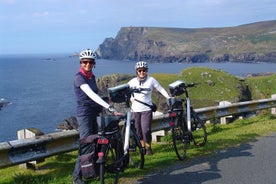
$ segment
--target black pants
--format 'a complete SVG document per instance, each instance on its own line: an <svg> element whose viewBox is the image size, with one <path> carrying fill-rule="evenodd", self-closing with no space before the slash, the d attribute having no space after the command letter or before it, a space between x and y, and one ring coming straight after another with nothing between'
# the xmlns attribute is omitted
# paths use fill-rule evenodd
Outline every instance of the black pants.
<svg viewBox="0 0 276 184"><path fill-rule="evenodd" d="M80 138L80 140L91 135L96 134L97 134L97 123L95 114L90 116L85 116L77 117L77 120L79 125L78 129ZM74 179L78 178L82 178L81 168L80 161L80 154L81 150L79 150L79 152L77 160L75 164L75 168L73 172L73 177Z"/></svg>

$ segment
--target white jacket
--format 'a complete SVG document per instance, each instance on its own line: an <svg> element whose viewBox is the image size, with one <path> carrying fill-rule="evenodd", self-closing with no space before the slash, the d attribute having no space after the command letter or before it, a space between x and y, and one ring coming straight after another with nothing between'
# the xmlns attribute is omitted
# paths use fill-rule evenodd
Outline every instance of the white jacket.
<svg viewBox="0 0 276 184"><path fill-rule="evenodd" d="M134 96L131 97L132 106L131 107L133 112L141 112L150 110L150 107L147 106L134 100L135 99L139 100L146 103L150 105L152 105L152 97L151 99L153 88L154 88L158 91L166 98L170 98L167 92L159 83L156 79L150 76L147 76L146 80L142 82L141 83L138 77L131 79L128 83L131 89L132 88L147 88L151 90L147 91L143 91L140 93L134 93Z"/></svg>

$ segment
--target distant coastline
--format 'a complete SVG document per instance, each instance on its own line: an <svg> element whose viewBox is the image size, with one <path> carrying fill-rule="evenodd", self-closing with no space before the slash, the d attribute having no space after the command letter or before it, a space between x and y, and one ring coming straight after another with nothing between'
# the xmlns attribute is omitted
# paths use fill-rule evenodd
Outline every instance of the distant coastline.
<svg viewBox="0 0 276 184"><path fill-rule="evenodd" d="M271 20L242 25L233 27L209 28L196 28L192 29L182 28L142 27L122 27L115 38L106 38L96 51L99 58L117 60L128 60L135 61L140 60L164 63L194 63L213 62L217 63L226 62L248 62L252 63L259 62L267 62L276 63L276 20Z"/></svg>

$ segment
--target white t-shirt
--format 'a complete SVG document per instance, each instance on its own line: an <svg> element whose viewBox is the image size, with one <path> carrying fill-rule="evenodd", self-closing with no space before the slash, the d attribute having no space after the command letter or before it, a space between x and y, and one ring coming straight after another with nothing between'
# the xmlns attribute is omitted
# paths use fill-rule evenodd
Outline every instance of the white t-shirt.
<svg viewBox="0 0 276 184"><path fill-rule="evenodd" d="M141 112L150 110L150 107L147 106L141 103L134 100L135 99L139 100L146 103L150 105L152 105L152 97L151 99L153 88L154 88L158 91L166 98L170 98L167 92L159 83L156 79L150 76L147 76L147 78L145 81L141 82L140 81L138 78L138 77L131 79L128 83L131 89L132 88L146 88L150 90L148 91L143 91L140 93L134 93L134 96L131 97L132 106L131 107L134 112Z"/></svg>

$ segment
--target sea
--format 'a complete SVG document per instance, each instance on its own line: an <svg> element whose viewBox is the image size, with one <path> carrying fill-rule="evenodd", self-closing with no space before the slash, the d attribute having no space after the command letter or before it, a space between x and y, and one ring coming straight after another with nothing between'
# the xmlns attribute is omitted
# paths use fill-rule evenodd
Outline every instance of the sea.
<svg viewBox="0 0 276 184"><path fill-rule="evenodd" d="M0 142L15 140L17 139L17 131L26 128L35 128L46 134L58 131L57 126L65 119L75 115L76 103L73 88L73 81L74 75L79 71L79 58L70 56L70 54L41 54L39 55L5 55L0 56L0 98L5 100L11 102L8 106L3 107L0 111ZM154 73L161 73L176 74L180 73L183 69L197 66L208 67L225 71L235 76L241 77L245 77L249 74L260 73L276 73L276 64L268 63L256 63L252 64L246 63L230 63L203 63L191 64L169 63L149 63L149 74ZM135 74L134 68L135 62L131 61L108 60L98 59L95 67L93 71L97 78L104 75L115 74Z"/></svg>

